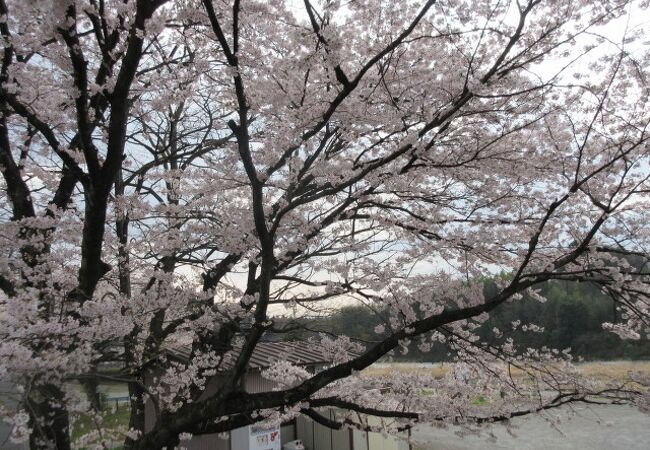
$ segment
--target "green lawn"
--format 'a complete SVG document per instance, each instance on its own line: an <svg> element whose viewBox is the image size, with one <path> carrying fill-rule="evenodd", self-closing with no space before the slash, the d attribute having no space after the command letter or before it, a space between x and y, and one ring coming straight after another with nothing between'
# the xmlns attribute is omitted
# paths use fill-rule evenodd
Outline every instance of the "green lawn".
<svg viewBox="0 0 650 450"><path fill-rule="evenodd" d="M92 442L102 441L114 443L118 445L111 447L115 450L121 449L121 443L128 428L129 417L130 413L128 404L120 404L118 408L112 407L108 407L106 411L102 413L100 418L96 419L93 416L85 414L73 415L72 422L72 441L78 444L82 437L90 433L97 433Z"/></svg>

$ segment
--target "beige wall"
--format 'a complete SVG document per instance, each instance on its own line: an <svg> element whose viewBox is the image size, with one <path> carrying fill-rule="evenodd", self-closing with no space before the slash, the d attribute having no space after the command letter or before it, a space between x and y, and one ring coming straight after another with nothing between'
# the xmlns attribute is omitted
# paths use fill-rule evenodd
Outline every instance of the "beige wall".
<svg viewBox="0 0 650 450"><path fill-rule="evenodd" d="M352 450L351 445L351 440L350 436L351 430L332 430L319 424L304 416L299 416L296 420L297 439L301 439L305 445L306 450ZM319 413L329 415L329 410L321 410ZM367 450L365 446L356 450Z"/></svg>
<svg viewBox="0 0 650 450"><path fill-rule="evenodd" d="M222 439L217 435L211 434L206 435L195 436L188 442L181 442L181 446L187 448L187 450L230 450L230 442L229 438Z"/></svg>
<svg viewBox="0 0 650 450"><path fill-rule="evenodd" d="M399 439L392 436L387 436L381 433L370 432L368 435L369 450L409 450L409 444L403 439ZM368 415L367 419L369 425L380 425L382 420L390 422L390 419L382 419Z"/></svg>
<svg viewBox="0 0 650 450"><path fill-rule="evenodd" d="M246 392L253 393L257 393L261 392L270 391L275 387L275 383L269 380L262 378L260 370L250 371L246 376L245 381L245 388Z"/></svg>
<svg viewBox="0 0 650 450"><path fill-rule="evenodd" d="M281 441L282 445L283 445L288 442L298 439L296 435L296 429L295 431L296 426L293 422L292 424L286 425L281 427Z"/></svg>
<svg viewBox="0 0 650 450"><path fill-rule="evenodd" d="M305 416L301 416L296 420L297 430L297 438L302 440L307 450L409 450L410 446L406 440L390 436L385 436L380 433L369 433L357 430L348 429L338 430L332 430L311 420ZM327 417L334 419L333 410L320 410L319 412ZM371 417L368 420L370 424L379 424L379 419Z"/></svg>

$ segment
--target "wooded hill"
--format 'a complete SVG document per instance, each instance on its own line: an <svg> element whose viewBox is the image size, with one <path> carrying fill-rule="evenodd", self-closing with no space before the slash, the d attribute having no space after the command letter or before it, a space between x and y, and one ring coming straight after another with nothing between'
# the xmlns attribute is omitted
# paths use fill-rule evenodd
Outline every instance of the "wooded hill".
<svg viewBox="0 0 650 450"><path fill-rule="evenodd" d="M576 283L560 281L553 281L541 285L539 292L547 301L542 303L526 295L520 300L505 304L491 313L489 319L479 328L478 335L487 343L500 343L509 337L513 338L518 349L549 347L559 349L571 348L573 356L590 360L631 359L650 359L650 342L645 338L638 340L623 340L614 334L603 329L602 323L618 321L614 302L596 287L588 283ZM326 331L338 335L345 335L366 341L375 341L382 337L373 330L382 322L378 314L363 306L348 306L325 318L309 319L309 328ZM424 353L413 343L406 354L395 353L394 359L414 361L441 361L453 358L453 353L443 344L434 345L430 351ZM522 325L536 324L544 329L540 331L522 331ZM489 291L495 287L493 281L486 281L485 289ZM502 331L502 337L496 338L493 332L494 327ZM517 329L513 330L513 321L520 321Z"/></svg>

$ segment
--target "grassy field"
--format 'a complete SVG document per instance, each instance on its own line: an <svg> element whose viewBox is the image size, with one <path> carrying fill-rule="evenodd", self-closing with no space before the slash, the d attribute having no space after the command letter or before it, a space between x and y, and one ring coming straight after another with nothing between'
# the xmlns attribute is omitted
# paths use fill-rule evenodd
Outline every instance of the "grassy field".
<svg viewBox="0 0 650 450"><path fill-rule="evenodd" d="M107 408L99 421L88 415L77 415L73 417L72 436L72 441L77 443L82 436L92 432L103 433L103 435L96 436L96 441L108 442L113 441L123 442L124 434L128 428L130 410L128 404L122 404L117 408ZM119 446L107 447L113 450L119 450L123 447Z"/></svg>
<svg viewBox="0 0 650 450"><path fill-rule="evenodd" d="M627 379L630 372L640 372L650 376L650 361L598 361L596 362L587 362L575 364L579 372L585 376L593 377L602 380L623 380ZM369 376L384 376L396 373L404 373L426 375L441 378L453 369L453 363L434 363L430 364L412 363L394 363L390 364L380 364L374 365L364 370L361 374ZM521 374L516 369L514 375Z"/></svg>

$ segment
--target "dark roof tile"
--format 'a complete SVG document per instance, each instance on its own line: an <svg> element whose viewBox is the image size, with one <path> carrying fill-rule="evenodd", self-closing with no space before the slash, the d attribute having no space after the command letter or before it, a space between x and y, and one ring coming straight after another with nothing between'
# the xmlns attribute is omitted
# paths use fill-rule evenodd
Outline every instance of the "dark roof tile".
<svg viewBox="0 0 650 450"><path fill-rule="evenodd" d="M304 341L293 341L291 342L259 342L255 348L249 362L249 368L258 369L259 370L270 367L275 361L285 360L295 365L299 365L303 366L315 364L328 364L333 362L326 357L322 351L318 351L314 344ZM190 348L186 346L171 346L166 349L171 356L184 361L188 361L191 355ZM232 368L234 364L234 359L229 360L220 366L219 371L226 371ZM357 356L351 353L351 357Z"/></svg>

